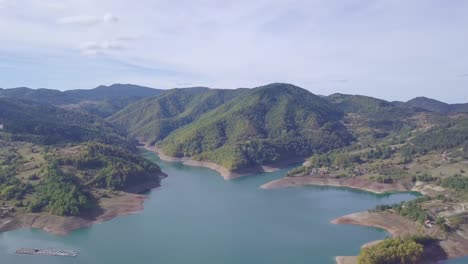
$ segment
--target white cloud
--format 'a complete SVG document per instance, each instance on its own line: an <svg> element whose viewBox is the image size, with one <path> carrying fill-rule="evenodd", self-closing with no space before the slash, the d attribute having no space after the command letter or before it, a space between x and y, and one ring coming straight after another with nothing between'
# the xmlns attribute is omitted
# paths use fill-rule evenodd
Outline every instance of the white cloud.
<svg viewBox="0 0 468 264"><path fill-rule="evenodd" d="M115 16L110 13L106 13L101 17L85 15L63 17L58 20L58 24L67 25L93 25L105 23L113 23L118 22L119 19Z"/></svg>
<svg viewBox="0 0 468 264"><path fill-rule="evenodd" d="M108 51L122 50L124 48L122 44L117 41L113 40L109 41L105 40L107 41L99 41L101 42L92 41L86 42L81 44L80 49L82 54L85 55L93 55L102 54Z"/></svg>

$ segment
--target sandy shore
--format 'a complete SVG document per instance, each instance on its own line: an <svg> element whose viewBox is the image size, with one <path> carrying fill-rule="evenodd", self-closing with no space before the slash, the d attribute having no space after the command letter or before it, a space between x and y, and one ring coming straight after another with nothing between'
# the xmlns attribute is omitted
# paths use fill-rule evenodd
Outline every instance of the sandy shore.
<svg viewBox="0 0 468 264"><path fill-rule="evenodd" d="M331 223L336 224L348 224L366 226L380 228L385 230L393 237L404 237L419 234L428 235L439 239L439 241L427 246L425 251L423 263L436 263L442 260L464 256L468 255L468 240L457 233L452 233L444 234L441 230L436 227L429 229L423 227L411 220L390 212L360 212L348 215L332 220ZM335 262L342 264L353 264L357 263L357 257L337 257ZM367 245L375 244L375 242L371 242L366 244Z"/></svg>
<svg viewBox="0 0 468 264"><path fill-rule="evenodd" d="M215 163L206 161L200 161L194 160L189 157L185 157L181 158L169 156L165 155L162 150L154 146L145 145L144 148L147 150L157 153L160 159L164 161L171 162L180 162L186 165L193 166L205 167L217 171L226 180L230 180L254 174L258 173L269 172L273 172L278 170L286 166L299 162L297 159L288 161L279 162L275 164L245 169L240 171L231 171Z"/></svg>
<svg viewBox="0 0 468 264"><path fill-rule="evenodd" d="M409 189L402 185L398 183L390 184L386 184L371 182L367 180L358 178L335 178L331 177L311 176L301 176L299 177L286 177L263 184L260 188L267 189L284 188L288 187L309 186L307 185L316 186L322 186L343 187L357 189L374 193L380 194L384 193L397 192L409 191Z"/></svg>

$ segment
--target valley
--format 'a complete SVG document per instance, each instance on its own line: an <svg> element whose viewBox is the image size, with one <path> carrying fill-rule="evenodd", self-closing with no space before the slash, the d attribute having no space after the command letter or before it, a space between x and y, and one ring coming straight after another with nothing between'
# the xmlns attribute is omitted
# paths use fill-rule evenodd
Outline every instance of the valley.
<svg viewBox="0 0 468 264"><path fill-rule="evenodd" d="M361 251L361 258L375 247L403 243L409 246L422 245L424 251L414 257L427 259L432 257L426 253L439 246L438 260L466 255L468 250L462 246L468 241L468 183L468 113L463 104L451 105L426 98L418 98L405 102L390 102L366 96L338 94L320 97L292 84L274 83L259 87L229 90L198 87L161 90L129 85L116 85L94 89L62 92L44 89L34 90L25 88L0 90L0 197L2 204L0 231L22 228L38 228L62 236L77 229L142 210L147 191L160 186L167 173L158 166L142 157L137 145L157 153L162 160L214 169L226 180L236 180L266 173L283 172L279 177L258 185L263 191L274 192L286 187L327 186L351 188L379 194L402 192L416 192L423 196L411 201L377 205L368 212L356 213L336 219L333 223L364 225L386 229L397 240L374 244ZM98 109L89 105L102 105L105 101L119 104ZM339 258L343 261L356 261L356 258ZM399 225L387 224L392 217ZM425 240L413 239L414 236L425 236Z"/></svg>

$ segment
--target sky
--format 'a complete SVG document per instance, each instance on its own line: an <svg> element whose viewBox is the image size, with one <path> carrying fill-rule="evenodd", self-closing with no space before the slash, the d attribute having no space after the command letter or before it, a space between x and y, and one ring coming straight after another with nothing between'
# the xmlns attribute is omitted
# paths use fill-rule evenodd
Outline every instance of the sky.
<svg viewBox="0 0 468 264"><path fill-rule="evenodd" d="M198 86L222 88L254 87L274 82L291 83L325 96L333 93L360 94L391 100L407 100L417 96L426 96L452 103L468 102L468 1L462 0L262 0L15 0L0 0L0 87L6 88L24 86L35 88L41 87L64 90L92 88L102 84L129 83L159 88Z"/></svg>

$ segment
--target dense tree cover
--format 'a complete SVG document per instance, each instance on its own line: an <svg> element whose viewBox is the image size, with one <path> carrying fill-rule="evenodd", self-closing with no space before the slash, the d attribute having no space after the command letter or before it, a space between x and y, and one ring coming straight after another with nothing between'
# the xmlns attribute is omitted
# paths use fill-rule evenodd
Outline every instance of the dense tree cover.
<svg viewBox="0 0 468 264"><path fill-rule="evenodd" d="M325 98L328 100L334 105L346 113L353 113L365 116L367 118L374 121L379 120L390 120L394 121L403 118L407 117L415 112L413 109L401 105L397 105L393 103L383 100L371 97L358 95L333 94Z"/></svg>
<svg viewBox="0 0 468 264"><path fill-rule="evenodd" d="M423 97L417 97L409 101L405 104L413 108L417 108L436 113L440 114L461 113L468 113L468 104L449 104L429 98Z"/></svg>
<svg viewBox="0 0 468 264"><path fill-rule="evenodd" d="M130 135L138 138L152 144L163 139L173 131L200 118L205 113L212 110L247 91L246 89L229 90L217 89L211 89L200 87L193 88L173 89L168 91L159 97L149 98L131 105L109 118L112 123L127 130Z"/></svg>
<svg viewBox="0 0 468 264"><path fill-rule="evenodd" d="M455 175L455 176L448 177L442 180L441 185L444 187L454 189L460 191L468 191L468 177L465 176L465 177L459 175Z"/></svg>
<svg viewBox="0 0 468 264"><path fill-rule="evenodd" d="M429 182L437 180L437 178L432 176L432 175L428 173L423 173L425 174L421 174L414 176L412 176L412 180L413 182L420 181L425 182Z"/></svg>
<svg viewBox="0 0 468 264"><path fill-rule="evenodd" d="M94 187L124 190L138 184L147 183L151 181L158 183L162 174L160 168L155 164L131 152L121 148L97 143L88 143L82 147L78 153L58 157L56 156L50 158L56 161L58 165L67 165L72 166L79 170L92 171L86 174L84 179L86 184Z"/></svg>
<svg viewBox="0 0 468 264"><path fill-rule="evenodd" d="M32 191L32 187L30 184L21 182L19 179L14 176L16 174L16 170L14 164L9 166L4 166L4 168L0 168L0 199L9 200L14 199L18 200L23 199L26 194Z"/></svg>
<svg viewBox="0 0 468 264"><path fill-rule="evenodd" d="M367 160L371 160L378 159L376 160L386 159L390 158L395 152L396 151L392 148L388 146L377 146L374 150L374 148L365 153L364 155Z"/></svg>
<svg viewBox="0 0 468 264"><path fill-rule="evenodd" d="M334 94L325 98L331 103L346 114L355 115L362 117L365 125L371 128L381 130L375 134L377 138L386 136L388 132L398 131L412 124L406 119L414 114L416 110L403 104L398 104L379 99L366 96L356 95Z"/></svg>
<svg viewBox="0 0 468 264"><path fill-rule="evenodd" d="M9 98L0 98L0 121L3 125L3 129L0 132L0 139L11 141L24 141L42 145L75 143L93 140L109 144L124 146L128 148L132 146L128 140L120 135L109 125L104 121L97 117L88 114L65 110L53 106L49 106L31 102Z"/></svg>
<svg viewBox="0 0 468 264"><path fill-rule="evenodd" d="M356 166L370 161L386 159L390 158L395 152L395 150L387 146L379 146L363 152L357 153L353 153L349 150L353 150L352 146L347 148L341 148L337 150L333 150L322 154L315 154L309 158L307 166L303 166L292 170L288 173L288 176L298 176L308 174L321 168L327 168L331 170L343 170L353 176L358 176L362 174L359 169L355 170ZM393 182L392 178L399 178L406 174L404 171L398 168L380 163L378 163L369 167L365 170L375 172L382 175L371 177L371 180L382 183L389 183Z"/></svg>
<svg viewBox="0 0 468 264"><path fill-rule="evenodd" d="M338 151L331 151L321 154L315 154L308 159L308 166L301 166L292 170L288 172L288 176L300 176L310 174L318 169L323 168L332 168L336 170L343 169L352 172L353 168L357 165L361 164L363 161L360 154L352 154L344 150Z"/></svg>
<svg viewBox="0 0 468 264"><path fill-rule="evenodd" d="M418 243L412 239L388 238L375 245L368 247L362 249L358 257L358 264L413 264L420 263L422 256L424 252L424 248L422 244Z"/></svg>
<svg viewBox="0 0 468 264"><path fill-rule="evenodd" d="M400 215L408 218L412 220L417 221L422 224L426 220L430 219L429 215L423 209L420 204L421 203L432 199L428 196L423 196L418 198L411 201L402 202L402 203L390 205L377 205L374 209L368 210L376 212L383 211L391 209Z"/></svg>
<svg viewBox="0 0 468 264"><path fill-rule="evenodd" d="M449 104L429 98L425 97L416 97L406 102L406 105L408 105L412 107L422 109L428 111L437 113L442 114L447 114L451 112L451 108Z"/></svg>
<svg viewBox="0 0 468 264"><path fill-rule="evenodd" d="M31 101L44 104L50 104L67 108L79 109L105 117L109 116L133 102L137 101L143 98L155 96L160 94L164 91L141 86L126 84L115 84L110 86L100 86L93 89L85 90L73 90L61 91L49 89L34 89L26 88L0 89L0 97L6 97Z"/></svg>
<svg viewBox="0 0 468 264"><path fill-rule="evenodd" d="M415 154L419 154L424 155L431 151L441 151L450 150L455 148L459 148L463 149L462 156L466 152L468 137L468 120L456 120L441 125L420 133L406 146L401 149L401 154L404 161L411 161Z"/></svg>
<svg viewBox="0 0 468 264"><path fill-rule="evenodd" d="M157 165L130 151L117 146L112 146L94 142L89 143L61 150L56 148L51 150L44 156L45 160L40 171L28 177L28 182L22 182L17 176L24 160L14 155L6 155L7 158L0 167L0 201L16 200L14 205L18 207L26 206L32 212L48 212L52 214L64 216L73 216L82 214L85 210L96 205L96 199L90 194L93 187L134 192L140 191L146 186L151 187L159 183L161 178L165 176ZM70 166L74 167L77 170L70 170ZM73 171L74 175L64 172ZM33 185L29 183L34 181Z"/></svg>
<svg viewBox="0 0 468 264"><path fill-rule="evenodd" d="M335 111L329 103L305 90L291 85L283 84L274 84L256 88L243 93L235 98L208 112L197 120L173 132L161 142L161 147L165 153L172 156L190 156L196 159L212 161L233 170L296 157L304 157L316 152L323 152L348 145L352 138L344 126L337 121L341 118L341 113Z"/></svg>
<svg viewBox="0 0 468 264"><path fill-rule="evenodd" d="M45 210L53 214L63 216L74 216L78 215L88 208L92 206L92 200L82 184L79 182L78 178L64 173L59 169L57 164L51 163L45 165L42 173L44 177L40 184L37 187L37 194L35 200L30 205L30 211L34 212L38 212Z"/></svg>

